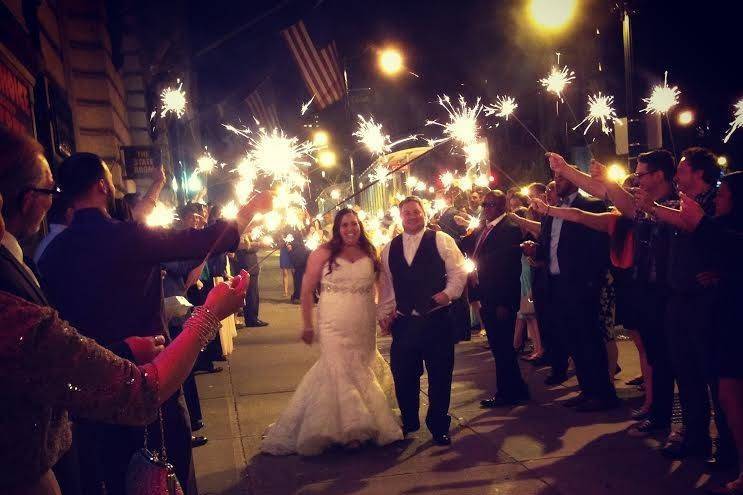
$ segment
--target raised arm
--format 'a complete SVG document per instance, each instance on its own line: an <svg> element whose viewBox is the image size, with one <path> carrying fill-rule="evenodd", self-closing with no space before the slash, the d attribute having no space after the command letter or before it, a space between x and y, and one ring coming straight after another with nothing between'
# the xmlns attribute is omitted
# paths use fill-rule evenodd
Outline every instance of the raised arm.
<svg viewBox="0 0 743 495"><path fill-rule="evenodd" d="M301 336L302 340L309 345L314 339L314 326L312 318L312 312L314 305L314 292L321 280L322 276L322 272L325 262L330 258L330 252L329 248L322 246L311 253L307 261L305 272L302 282L300 299L303 328Z"/></svg>
<svg viewBox="0 0 743 495"><path fill-rule="evenodd" d="M35 403L64 408L76 416L118 424L147 424L155 418L160 404L174 393L189 374L199 352L219 330L219 321L239 308L244 298L248 276L235 277L234 285L219 284L209 295L205 304L184 324L184 331L150 363L139 367L130 361L120 358L91 339L82 336L58 316L53 309L35 305L7 293L0 292L0 328L4 329L0 342L0 353L3 357L0 385L13 396L25 397Z"/></svg>
<svg viewBox="0 0 743 495"><path fill-rule="evenodd" d="M547 205L537 197L532 200L532 207L541 214L550 216L581 224L596 231L605 232L609 232L610 224L616 220L617 214L610 212L594 213L571 207L555 207Z"/></svg>
<svg viewBox="0 0 743 495"><path fill-rule="evenodd" d="M157 201L165 183L166 178L162 166L154 169L152 176L152 184L141 200L140 200L132 211L132 216L136 222L144 223L156 205Z"/></svg>
<svg viewBox="0 0 743 495"><path fill-rule="evenodd" d="M607 192L605 185L601 182L593 178L592 176L581 171L577 168L567 163L565 159L560 155L556 153L548 153L547 156L550 164L550 168L556 173L561 175L584 191L596 197L604 198Z"/></svg>
<svg viewBox="0 0 743 495"><path fill-rule="evenodd" d="M525 231L530 234L536 237L540 235L539 234L541 229L541 222L521 217L513 213L508 213L508 217L515 223Z"/></svg>

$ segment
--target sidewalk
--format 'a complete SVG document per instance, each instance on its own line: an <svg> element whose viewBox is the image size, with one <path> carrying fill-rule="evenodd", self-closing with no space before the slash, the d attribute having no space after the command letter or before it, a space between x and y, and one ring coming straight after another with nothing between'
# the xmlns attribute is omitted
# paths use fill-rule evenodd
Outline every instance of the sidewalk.
<svg viewBox="0 0 743 495"><path fill-rule="evenodd" d="M659 439L638 439L627 436L628 408L638 406L641 400L636 390L623 382L639 374L636 351L630 341L619 342L622 373L615 384L627 406L607 413L579 413L561 406L558 402L577 394L575 377L559 387L546 388L542 383L548 370L522 365L533 399L529 404L510 409L483 410L478 401L492 394L495 385L493 360L483 338L473 337L473 341L458 344L452 398L452 445L448 449L433 445L425 428L403 441L384 448L367 447L353 453L334 451L312 458L264 456L258 452L262 431L279 415L305 371L315 362L318 350L297 342L300 326L299 307L277 301L284 299L276 290L280 285L276 259L272 259L261 275L261 319L270 322L269 328L239 329L234 351L222 373L197 377L206 427L201 432L209 438L209 444L194 450L200 494L395 494L399 493L464 494L586 494L692 494L709 480L700 461L668 461L652 450L660 445ZM378 340L381 352L388 358L389 337ZM422 394L422 416L427 405L426 396Z"/></svg>

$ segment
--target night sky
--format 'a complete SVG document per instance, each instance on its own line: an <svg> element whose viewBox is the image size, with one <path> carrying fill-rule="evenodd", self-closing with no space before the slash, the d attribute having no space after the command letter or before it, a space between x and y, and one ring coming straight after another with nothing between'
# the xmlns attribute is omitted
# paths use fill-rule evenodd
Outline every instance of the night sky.
<svg viewBox="0 0 743 495"><path fill-rule="evenodd" d="M317 44L336 39L342 56L346 57L351 89L372 87L375 95L372 111L393 136L420 129L426 118L443 117L441 109L432 103L438 93L493 100L497 94L512 94L519 103L519 115L532 126L541 110L547 120L554 111L554 97L543 94L537 82L555 61L555 52L561 52L561 62L575 69L577 80L565 96L582 119L588 91L615 95L618 115L625 115L624 69L619 14L609 0L580 0L580 11L567 30L549 37L537 31L525 16L525 0L394 1L388 0L366 1L332 0L318 1L262 1L238 2L215 0L191 5L189 39L195 54L239 26L254 21L248 29L195 58L201 106L227 100L234 114L246 120L248 112L239 102L260 82L270 77L284 126L293 131L299 128L298 106L309 97L278 30L303 18ZM662 81L664 69L669 71L669 85L679 85L681 103L670 115L678 149L698 143L725 155L739 168L743 162L743 130L737 132L725 146L721 141L732 118L733 104L743 96L743 85L739 76L741 1L682 2L678 1L636 0L633 30L635 58L635 107L639 110L652 85ZM407 64L420 78L408 75L391 81L376 74L371 48L392 44L405 51ZM675 124L675 112L689 108L696 113L696 124L686 129ZM438 132L428 127L429 136ZM601 61L602 73L596 70Z"/></svg>

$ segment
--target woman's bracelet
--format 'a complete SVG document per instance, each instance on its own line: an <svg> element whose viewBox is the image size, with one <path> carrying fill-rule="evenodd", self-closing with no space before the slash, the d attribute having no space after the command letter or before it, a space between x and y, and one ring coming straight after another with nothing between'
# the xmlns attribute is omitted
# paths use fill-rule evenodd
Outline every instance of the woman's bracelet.
<svg viewBox="0 0 743 495"><path fill-rule="evenodd" d="M213 312L204 306L196 306L193 310L190 318L184 323L184 330L192 331L196 333L198 339L202 349L214 338L221 326L221 322L213 313Z"/></svg>

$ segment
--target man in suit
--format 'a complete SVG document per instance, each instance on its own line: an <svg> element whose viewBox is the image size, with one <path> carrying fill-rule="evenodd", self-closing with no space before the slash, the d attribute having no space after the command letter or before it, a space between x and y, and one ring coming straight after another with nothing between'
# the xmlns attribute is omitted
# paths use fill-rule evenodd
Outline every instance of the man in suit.
<svg viewBox="0 0 743 495"><path fill-rule="evenodd" d="M377 316L384 333L392 332L392 343L390 351L391 367L397 397L401 412L404 434L419 430L419 406L420 380L425 365L429 383L428 391L429 407L425 422L437 445L450 445L449 429L451 419L448 413L454 360L454 336L448 312L450 303L461 296L467 277L464 267L464 257L453 239L443 232L426 229L425 215L421 200L416 197L407 197L399 205L404 231L385 246L381 254L380 299Z"/></svg>
<svg viewBox="0 0 743 495"><path fill-rule="evenodd" d="M545 383L552 385L565 381L569 355L573 359L582 394L565 402L566 406L585 412L609 409L617 404L616 394L608 370L608 359L599 320L600 292L608 266L608 236L573 222L564 222L560 219L548 217L543 220L538 243L525 242L525 253L544 265L548 274L546 310L548 322L546 335L552 372ZM569 206L592 212L607 211L603 201L585 197L579 193L578 188L557 171L555 175L555 187L561 206Z"/></svg>
<svg viewBox="0 0 743 495"><path fill-rule="evenodd" d="M250 274L251 282L251 286L247 290L243 314L244 318L244 325L247 327L263 327L269 324L263 321L259 318L259 305L260 301L259 297L258 278L260 274L260 269L258 256L258 252L262 247L266 247L261 240L251 240L246 232L241 238L241 242L235 257L237 263L238 269L245 269Z"/></svg>
<svg viewBox="0 0 743 495"><path fill-rule="evenodd" d="M486 224L471 235L477 237L472 256L478 269L472 274L478 287L481 305L481 316L486 329L489 345L495 361L497 382L497 392L494 397L481 401L481 405L488 408L514 405L529 399L528 389L521 376L513 343L516 315L520 300L521 251L519 246L522 239L521 229L506 216L506 196L500 190L487 193L482 203Z"/></svg>
<svg viewBox="0 0 743 495"><path fill-rule="evenodd" d="M1 241L0 252L0 291L7 292L41 306L50 306L40 285L29 260L25 257L19 242L31 237L37 233L56 193L51 171L40 144L30 137L13 132L0 126L0 197L5 199L2 203L2 217L6 223L6 229ZM132 361L141 362L151 361L162 349L162 341L153 337L136 337L111 342L108 346L112 351ZM53 468L63 495L76 495L82 493L76 445L77 441L73 439L72 446Z"/></svg>
<svg viewBox="0 0 743 495"><path fill-rule="evenodd" d="M167 337L162 310L163 297L160 264L169 261L203 259L210 253L214 255L236 249L240 235L248 225L255 211L270 208L270 194L259 195L242 208L234 222L217 222L202 230L185 230L151 229L141 224L115 221L107 212L113 196L113 185L110 171L100 157L90 153L78 153L66 159L60 167L58 176L64 195L70 200L75 212L72 222L48 247L38 263L47 295L64 318L72 323L80 332L104 345L131 336L133 330L154 337ZM103 458L107 494L123 494L125 473L132 454L143 446L143 428L96 424L87 424L89 437L104 447ZM167 453L186 494L197 493L191 455L191 429L185 404L179 391L165 401L161 409ZM151 445L160 446L160 425L156 422L148 427Z"/></svg>

